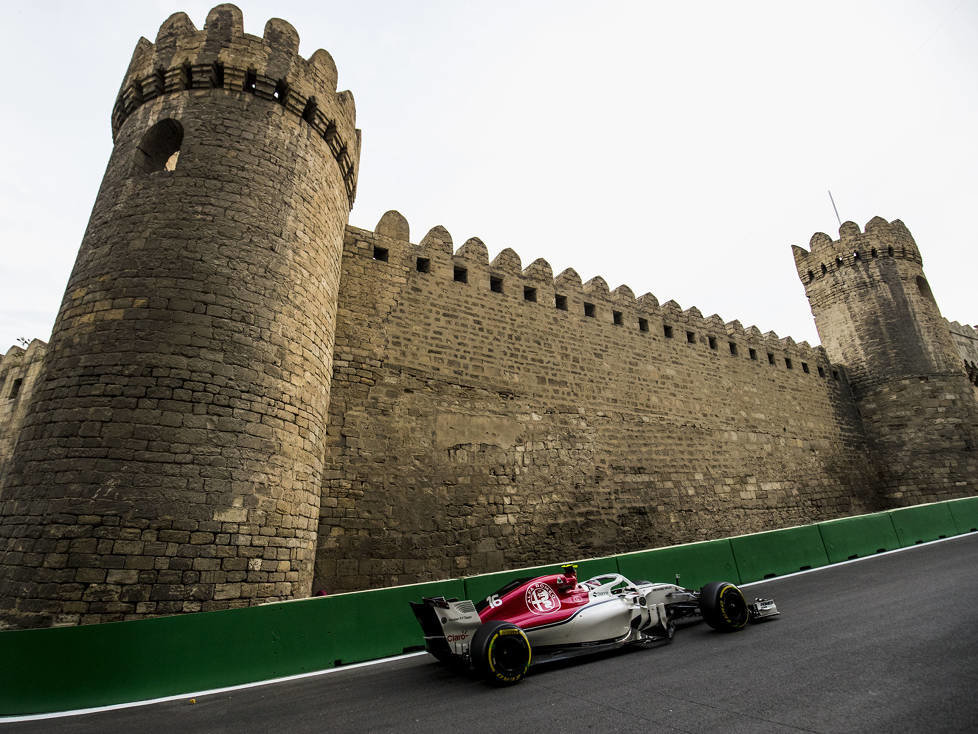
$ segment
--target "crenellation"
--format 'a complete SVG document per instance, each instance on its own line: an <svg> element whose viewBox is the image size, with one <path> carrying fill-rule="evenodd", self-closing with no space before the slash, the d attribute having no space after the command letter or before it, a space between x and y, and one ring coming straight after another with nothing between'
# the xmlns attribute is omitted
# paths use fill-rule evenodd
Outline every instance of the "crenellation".
<svg viewBox="0 0 978 734"><path fill-rule="evenodd" d="M637 306L645 315L652 316L659 316L661 311L658 300L652 293L648 292L637 298L636 302Z"/></svg>
<svg viewBox="0 0 978 734"><path fill-rule="evenodd" d="M791 246L799 276L805 285L832 275L838 277L845 274L837 271L848 270L858 265L867 266L873 261L882 258L892 258L906 260L922 265L920 254L912 236L900 220L888 222L880 217L875 217L866 225L865 232L861 232L854 222L845 222L840 228L840 239L833 241L828 235L819 232L812 236L809 250L796 246Z"/></svg>
<svg viewBox="0 0 978 734"><path fill-rule="evenodd" d="M585 298L582 281L578 273L572 268L567 268L554 278L555 304L557 309L570 313L579 314L583 313Z"/></svg>
<svg viewBox="0 0 978 734"><path fill-rule="evenodd" d="M423 247L442 247L447 254L451 255L453 251L453 241L449 232L442 225L437 225L430 230L421 241L420 245Z"/></svg>
<svg viewBox="0 0 978 734"><path fill-rule="evenodd" d="M542 258L537 258L522 271L522 275L525 280L538 286L545 285L554 288L554 278L552 269L548 261Z"/></svg>
<svg viewBox="0 0 978 734"><path fill-rule="evenodd" d="M407 219L399 212L395 210L388 210L381 218L378 222L375 228L375 232L389 238L406 242L410 242L410 231Z"/></svg>
<svg viewBox="0 0 978 734"><path fill-rule="evenodd" d="M283 56L283 65L279 70L283 72L288 70L288 58L299 54L299 35L295 28L288 22L279 18L271 18L266 22L263 32L263 39L272 50ZM332 68L335 70L335 63Z"/></svg>
<svg viewBox="0 0 978 734"><path fill-rule="evenodd" d="M330 92L337 91L338 73L337 68L333 58L327 50L321 48L316 50L308 60L308 65L314 72L316 76L321 82L322 88Z"/></svg>
<svg viewBox="0 0 978 734"><path fill-rule="evenodd" d="M137 46L141 60L147 45L155 45L160 52L174 53L180 41L191 37L197 32L197 28L187 14L181 11L172 14L160 25L154 44L150 44L145 38L141 38ZM134 67L131 62L130 70Z"/></svg>
<svg viewBox="0 0 978 734"><path fill-rule="evenodd" d="M861 233L859 226L854 222L848 220L841 224L839 229L840 241L843 246L856 245L858 237Z"/></svg>
<svg viewBox="0 0 978 734"><path fill-rule="evenodd" d="M632 309L636 309L636 299L634 293L631 288L623 283L613 290L610 295L611 300L617 305Z"/></svg>
<svg viewBox="0 0 978 734"><path fill-rule="evenodd" d="M516 252L510 248L505 248L497 254L490 264L490 270L501 273L506 276L516 278L521 278L523 274L522 264L520 258Z"/></svg>
<svg viewBox="0 0 978 734"><path fill-rule="evenodd" d="M585 294L606 300L610 300L610 291L607 283L603 277L599 276L595 276L584 283L582 289Z"/></svg>
<svg viewBox="0 0 978 734"><path fill-rule="evenodd" d="M489 265L488 250L485 244L477 237L471 237L460 247L454 252L454 257L459 260L464 260L468 264L476 267L482 270L488 270Z"/></svg>
<svg viewBox="0 0 978 734"><path fill-rule="evenodd" d="M565 268L555 279L555 286L565 290L572 290L583 294L583 283L578 273L572 268Z"/></svg>
<svg viewBox="0 0 978 734"><path fill-rule="evenodd" d="M877 215L868 221L863 230L868 234L881 230L885 231L888 227L892 226L887 220ZM902 222L899 220L894 220L893 225L895 225L899 222L902 227Z"/></svg>
<svg viewBox="0 0 978 734"><path fill-rule="evenodd" d="M48 346L46 342L39 339L32 339L26 349L12 345L5 354L0 354L0 475L12 452L17 436L21 430L28 406L39 381Z"/></svg>
<svg viewBox="0 0 978 734"><path fill-rule="evenodd" d="M683 317L683 312L679 303L673 299L671 299L662 305L661 308L663 315L675 320Z"/></svg>
<svg viewBox="0 0 978 734"><path fill-rule="evenodd" d="M974 387L978 399L978 328L955 321L948 323L949 331L955 347L963 363L966 374L969 380Z"/></svg>
<svg viewBox="0 0 978 734"><path fill-rule="evenodd" d="M360 141L355 125L355 104L350 91L336 92L336 67L326 51L317 51L307 61L298 56L298 33L285 20L273 19L266 24L263 38L244 34L241 11L232 5L226 4L213 8L200 32L184 13L176 13L161 25L155 45L141 39L137 46L122 84L112 117L113 137L117 137L125 120L143 105L161 96L159 78L164 77L162 95L178 94L193 90L221 89L235 95L252 94L261 99L282 103L283 107L311 125L327 142L340 168L350 205L355 195ZM277 95L287 89L284 99Z"/></svg>

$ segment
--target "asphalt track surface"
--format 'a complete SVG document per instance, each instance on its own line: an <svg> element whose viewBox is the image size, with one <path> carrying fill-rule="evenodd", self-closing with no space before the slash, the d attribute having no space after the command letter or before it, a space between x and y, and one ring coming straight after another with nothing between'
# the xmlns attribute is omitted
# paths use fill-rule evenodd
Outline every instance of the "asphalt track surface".
<svg viewBox="0 0 978 734"><path fill-rule="evenodd" d="M775 597L783 616L732 634L716 633L703 624L679 630L672 644L648 650L629 650L534 671L519 685L501 690L451 672L426 655L260 687L113 711L0 725L4 732L391 732L555 732L559 731L670 732L978 732L978 533L942 542L750 586L745 593Z"/></svg>

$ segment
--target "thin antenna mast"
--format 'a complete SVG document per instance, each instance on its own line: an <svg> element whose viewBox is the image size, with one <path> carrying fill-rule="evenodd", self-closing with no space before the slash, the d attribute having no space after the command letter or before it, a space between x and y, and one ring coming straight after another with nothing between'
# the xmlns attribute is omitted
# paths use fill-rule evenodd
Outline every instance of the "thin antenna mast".
<svg viewBox="0 0 978 734"><path fill-rule="evenodd" d="M831 202L840 227L842 223L835 203L830 190L828 190L828 194Z"/></svg>

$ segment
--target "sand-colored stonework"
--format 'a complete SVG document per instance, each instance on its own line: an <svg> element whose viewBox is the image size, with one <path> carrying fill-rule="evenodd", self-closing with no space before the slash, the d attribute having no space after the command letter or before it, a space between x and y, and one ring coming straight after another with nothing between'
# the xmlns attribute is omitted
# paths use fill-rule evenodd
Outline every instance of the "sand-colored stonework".
<svg viewBox="0 0 978 734"><path fill-rule="evenodd" d="M298 57L298 35L284 20L269 20L262 38L244 34L240 10L225 4L212 9L201 31L181 12L165 21L154 44L140 39L112 114L114 149L49 343L10 349L0 362L0 626L19 627L88 623L236 607L303 596L448 577L793 525L884 508L978 493L977 340L974 328L943 320L924 277L919 249L901 222L844 223L837 241L821 233L794 254L825 347L813 347L629 291L536 261L525 266L511 249L489 261L485 244L474 238L457 247L440 226L413 243L406 219L388 211L372 233L346 224L355 193L360 142L351 94L335 91L336 71L328 52Z"/></svg>

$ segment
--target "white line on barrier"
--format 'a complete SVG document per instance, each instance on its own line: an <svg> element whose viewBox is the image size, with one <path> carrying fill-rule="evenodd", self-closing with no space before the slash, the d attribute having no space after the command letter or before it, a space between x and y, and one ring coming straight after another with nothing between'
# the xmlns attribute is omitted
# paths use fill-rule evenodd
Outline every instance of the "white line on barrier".
<svg viewBox="0 0 978 734"><path fill-rule="evenodd" d="M401 655L272 679L259 681L196 692L192 692L145 700L81 709L41 714L7 717L0 717L0 723L11 723L82 715L155 704L177 700L194 698L318 676L397 661L428 654L421 651ZM962 534L835 563L831 563L827 565L739 585L744 588L838 567L962 538L976 533Z"/></svg>

